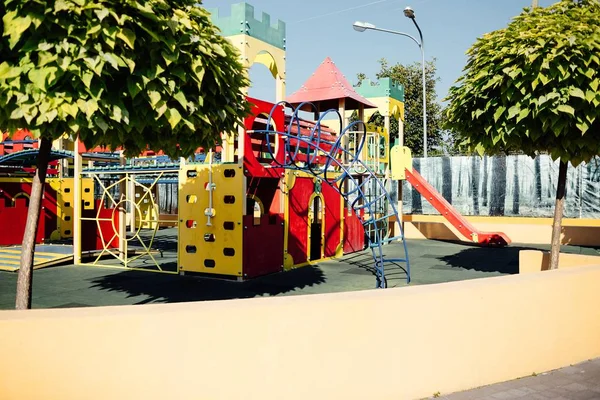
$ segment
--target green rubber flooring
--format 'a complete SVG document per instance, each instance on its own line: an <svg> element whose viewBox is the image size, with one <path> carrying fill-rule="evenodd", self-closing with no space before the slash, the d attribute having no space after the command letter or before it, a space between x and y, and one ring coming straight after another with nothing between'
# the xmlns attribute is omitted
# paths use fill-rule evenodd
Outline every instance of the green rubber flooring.
<svg viewBox="0 0 600 400"><path fill-rule="evenodd" d="M375 282L371 267L372 263L371 252L367 251L346 256L342 259L323 262L316 266L300 268L289 272L279 273L244 282L239 282L189 276L169 275L100 267L67 265L50 267L33 271L33 308L75 307L162 303L309 294L365 290L374 288ZM487 248L472 246L468 244L426 240L408 240L412 272L412 285L420 285L480 278L518 273L518 252L523 249L546 249L550 246L516 244L503 248ZM14 301L17 273L0 272L0 309L10 309L14 307ZM387 275L389 287L406 286L404 273L398 269L389 269ZM169 263L174 263L173 254L176 244L164 239L157 242L162 248L164 259ZM573 246L563 246L563 252L597 255L600 250ZM402 245L395 243L385 247L387 256L401 256ZM173 234L167 230L160 235L165 238Z"/></svg>

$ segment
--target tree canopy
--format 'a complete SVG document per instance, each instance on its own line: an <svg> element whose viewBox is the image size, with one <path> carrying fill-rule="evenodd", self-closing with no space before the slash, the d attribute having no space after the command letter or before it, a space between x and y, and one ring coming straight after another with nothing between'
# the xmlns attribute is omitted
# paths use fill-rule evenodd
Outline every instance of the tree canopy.
<svg viewBox="0 0 600 400"><path fill-rule="evenodd" d="M386 59L380 59L380 71L376 74L377 79L390 77L404 86L405 99L404 144L409 147L415 155L423 155L423 131L422 78L422 63L417 63L406 65L399 63L391 66ZM433 154L436 148L440 147L441 141L442 115L442 107L437 101L436 85L438 81L436 64L434 60L426 63L426 100L428 124L428 154ZM390 124L390 137L392 141L398 137L398 121L392 120ZM384 123L383 117L377 112L370 120L378 126L383 127ZM366 74L358 74L359 83L366 78Z"/></svg>
<svg viewBox="0 0 600 400"><path fill-rule="evenodd" d="M58 0L49 2L41 0L1 0L0 5L2 38L0 44L0 127L11 132L26 127L37 137L56 139L66 133L80 138L88 148L103 144L112 148L123 146L127 154L136 155L147 148L163 150L172 156L188 156L199 147L212 147L219 141L221 131L232 131L248 110L243 90L248 84L238 53L211 22L207 11L199 7L197 0Z"/></svg>
<svg viewBox="0 0 600 400"><path fill-rule="evenodd" d="M546 152L556 159L576 165L600 153L600 23L600 5L597 0L563 0L547 8L526 9L504 29L489 33L478 39L468 52L468 62L464 70L464 74L450 90L447 127L459 134L463 145L472 151L494 153L516 151L532 155L538 152Z"/></svg>

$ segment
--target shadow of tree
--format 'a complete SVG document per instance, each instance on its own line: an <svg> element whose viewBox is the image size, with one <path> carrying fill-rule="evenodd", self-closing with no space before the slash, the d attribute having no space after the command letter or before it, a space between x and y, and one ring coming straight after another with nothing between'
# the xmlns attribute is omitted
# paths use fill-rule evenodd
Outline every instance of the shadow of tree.
<svg viewBox="0 0 600 400"><path fill-rule="evenodd" d="M92 281L91 288L112 292L125 293L129 297L145 296L147 298L135 304L144 304L154 302L162 302L166 303L245 298L250 298L260 296L272 296L292 292L296 290L321 284L326 281L324 274L318 267L305 267L283 273L279 273L258 278L249 281L239 282L225 280L191 276L168 275L134 271L126 271L97 278Z"/></svg>
<svg viewBox="0 0 600 400"><path fill-rule="evenodd" d="M439 257L439 260L445 262L448 266L483 272L495 272L505 274L519 274L519 252L522 250L538 250L537 248L529 247L508 246L506 247L470 247L450 255Z"/></svg>

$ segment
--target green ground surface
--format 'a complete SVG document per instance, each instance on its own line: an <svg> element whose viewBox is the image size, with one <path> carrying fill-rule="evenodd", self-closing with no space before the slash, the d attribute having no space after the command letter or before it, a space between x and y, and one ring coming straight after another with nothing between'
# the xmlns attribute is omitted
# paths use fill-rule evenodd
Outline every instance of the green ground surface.
<svg viewBox="0 0 600 400"><path fill-rule="evenodd" d="M271 275L245 282L238 282L189 276L166 275L147 272L129 271L100 267L66 265L34 271L33 290L33 308L98 306L177 302L308 294L363 290L374 288L375 280L371 271L372 259L368 251L347 256L342 259L324 262L314 267L307 267L288 272ZM518 272L518 251L524 249L548 249L548 246L514 244L505 248L484 248L463 244L426 240L408 240L408 244L413 278L411 285L420 285L480 278ZM13 309L17 273L0 272L0 309ZM405 276L400 269L388 270L388 283L390 287L406 286ZM600 250L573 246L564 246L563 252L597 255ZM386 245L386 255L401 254L401 244Z"/></svg>

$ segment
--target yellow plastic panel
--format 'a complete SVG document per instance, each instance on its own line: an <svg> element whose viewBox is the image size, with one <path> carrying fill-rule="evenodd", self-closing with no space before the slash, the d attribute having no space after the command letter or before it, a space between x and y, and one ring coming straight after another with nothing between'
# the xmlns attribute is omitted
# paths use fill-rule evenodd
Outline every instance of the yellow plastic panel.
<svg viewBox="0 0 600 400"><path fill-rule="evenodd" d="M391 179L396 180L405 180L406 178L405 169L412 169L412 155L409 147L396 145L392 147L391 152Z"/></svg>
<svg viewBox="0 0 600 400"><path fill-rule="evenodd" d="M51 178L46 181L57 193L57 231L53 232L51 238L53 240L73 237L73 217L74 195L74 178ZM93 182L92 178L82 178L82 203L83 209L94 209L93 203L94 199Z"/></svg>
<svg viewBox="0 0 600 400"><path fill-rule="evenodd" d="M243 207L245 200L243 170L236 164L203 165L184 165L179 174L179 236L178 251L179 267L181 271L197 272L241 277L243 264ZM205 212L208 208L211 191L207 190L210 168L212 168L212 180L214 187L212 194L212 208L214 212L209 222Z"/></svg>

